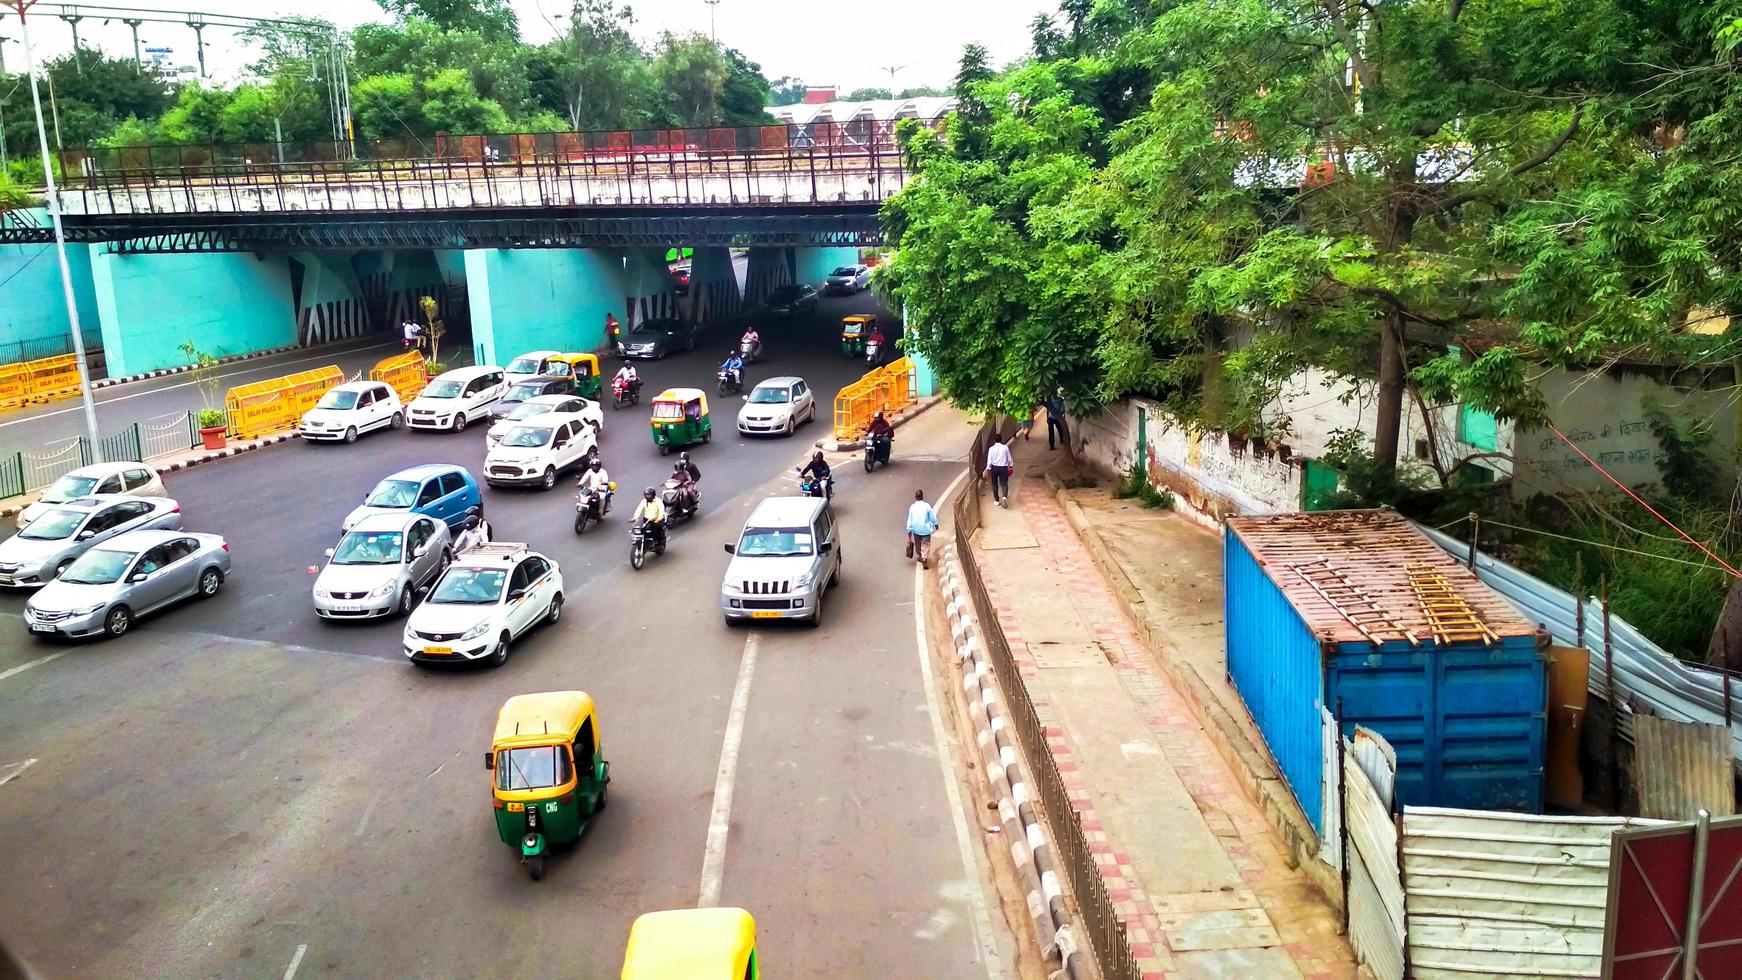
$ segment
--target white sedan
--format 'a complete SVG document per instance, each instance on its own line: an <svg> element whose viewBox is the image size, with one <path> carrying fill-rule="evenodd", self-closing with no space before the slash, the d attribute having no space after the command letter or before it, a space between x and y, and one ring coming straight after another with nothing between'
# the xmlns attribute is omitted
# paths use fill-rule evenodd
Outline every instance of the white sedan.
<svg viewBox="0 0 1742 980"><path fill-rule="evenodd" d="M557 622L563 602L563 583L557 562L518 543L494 542L468 550L453 561L424 602L413 611L402 634L403 653L416 664L486 660L495 668L507 662L511 643L541 622Z"/></svg>
<svg viewBox="0 0 1742 980"><path fill-rule="evenodd" d="M302 439L314 441L340 441L353 444L360 434L378 429L401 428L405 420L404 410L394 389L385 383L376 381L354 381L339 385L327 391L313 408L302 417L298 432Z"/></svg>
<svg viewBox="0 0 1742 980"><path fill-rule="evenodd" d="M522 422L553 412L580 415L590 423L596 435L602 431L604 417L601 404L581 396L569 394L541 395L518 404L499 420L494 422L486 434L487 446L493 446L500 442L509 430Z"/></svg>
<svg viewBox="0 0 1742 980"><path fill-rule="evenodd" d="M484 481L491 486L514 485L536 485L546 490L554 487L558 473L573 466L583 465L598 454L596 431L586 418L578 414L548 413L514 424L499 442L490 447L486 454L483 472Z"/></svg>

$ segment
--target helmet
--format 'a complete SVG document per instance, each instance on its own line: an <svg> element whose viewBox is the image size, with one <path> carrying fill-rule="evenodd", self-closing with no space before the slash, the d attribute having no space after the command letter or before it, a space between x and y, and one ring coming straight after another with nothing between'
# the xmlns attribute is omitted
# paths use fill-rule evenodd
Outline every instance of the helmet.
<svg viewBox="0 0 1742 980"><path fill-rule="evenodd" d="M598 456L593 456L589 464L589 469L597 470L602 468L602 461Z"/></svg>
<svg viewBox="0 0 1742 980"><path fill-rule="evenodd" d="M875 419L884 419L885 415L884 411L878 410L875 414Z"/></svg>
<svg viewBox="0 0 1742 980"><path fill-rule="evenodd" d="M656 491L654 487L649 486L644 489L643 498L650 501L655 499L656 495Z"/></svg>
<svg viewBox="0 0 1742 980"><path fill-rule="evenodd" d="M678 460L680 463L688 465L689 461L689 455L687 451L681 451Z"/></svg>
<svg viewBox="0 0 1742 980"><path fill-rule="evenodd" d="M684 461L680 460L674 462L674 472L679 473L685 473L688 471Z"/></svg>
<svg viewBox="0 0 1742 980"><path fill-rule="evenodd" d="M480 519L475 513L467 516L464 522L464 527L469 530L474 530L480 525Z"/></svg>

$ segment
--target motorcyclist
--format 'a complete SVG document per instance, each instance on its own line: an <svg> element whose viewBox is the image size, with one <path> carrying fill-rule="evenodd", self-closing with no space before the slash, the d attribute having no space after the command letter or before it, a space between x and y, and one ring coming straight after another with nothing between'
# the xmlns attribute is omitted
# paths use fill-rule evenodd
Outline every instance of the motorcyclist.
<svg viewBox="0 0 1742 980"><path fill-rule="evenodd" d="M696 483L691 471L683 460L675 461L672 474L669 479L677 485L683 505L684 510L693 512L697 505Z"/></svg>
<svg viewBox="0 0 1742 980"><path fill-rule="evenodd" d="M822 495L822 484L830 478L830 467L820 450L814 453L810 461L799 471L801 476L811 479L817 485L817 494Z"/></svg>
<svg viewBox="0 0 1742 980"><path fill-rule="evenodd" d="M878 450L878 454L885 462L889 458L889 449L893 436L893 427L886 417L884 412L880 410L875 415L868 427L866 435L867 440L876 445L879 439L883 440L883 444Z"/></svg>
<svg viewBox="0 0 1742 980"><path fill-rule="evenodd" d="M738 350L734 349L728 352L727 356L721 367L723 371L727 372L733 384L741 387L743 382L743 372L745 365L743 358Z"/></svg>
<svg viewBox="0 0 1742 980"><path fill-rule="evenodd" d="M868 353L870 345L875 345L876 349L875 357L880 362L884 359L887 348L886 339L880 327L874 325L867 339Z"/></svg>
<svg viewBox="0 0 1742 980"><path fill-rule="evenodd" d="M600 459L595 457L590 462L577 481L577 490L583 494L590 491L599 492L601 499L601 516L608 513L613 494L608 474Z"/></svg>
<svg viewBox="0 0 1742 980"><path fill-rule="evenodd" d="M657 543L663 543L667 515L663 504L654 488L650 486L644 489L643 497L632 516L632 523L645 523L646 533Z"/></svg>
<svg viewBox="0 0 1742 980"><path fill-rule="evenodd" d="M760 353L760 339L758 331L753 327L748 328L741 338L741 344L748 345L748 350L751 355L754 356Z"/></svg>
<svg viewBox="0 0 1742 980"><path fill-rule="evenodd" d="M688 472L690 476L695 482L699 483L701 476L701 472L691 459L690 454L686 451L682 451L679 455L677 462L683 466Z"/></svg>
<svg viewBox="0 0 1742 980"><path fill-rule="evenodd" d="M467 516L458 535L454 538L453 550L456 555L461 554L489 541L490 529L478 514L472 513Z"/></svg>
<svg viewBox="0 0 1742 980"><path fill-rule="evenodd" d="M635 368L632 364L625 362L620 367L613 379L613 384L620 382L627 386L632 391L638 390L642 383Z"/></svg>

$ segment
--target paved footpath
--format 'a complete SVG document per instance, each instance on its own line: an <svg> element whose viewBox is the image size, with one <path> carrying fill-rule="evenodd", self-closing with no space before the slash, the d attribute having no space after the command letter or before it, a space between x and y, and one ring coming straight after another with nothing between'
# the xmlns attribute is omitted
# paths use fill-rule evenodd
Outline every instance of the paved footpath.
<svg viewBox="0 0 1742 980"><path fill-rule="evenodd" d="M1146 977L1328 980L1357 976L1352 954L1330 906L1301 872L1290 868L1282 841L1212 743L1181 696L1138 638L1112 590L1041 475L1050 455L1043 443L1017 441L1015 498L1002 508L982 499L983 526L975 543L990 595L1049 737L1053 754L1102 866L1103 876Z"/></svg>

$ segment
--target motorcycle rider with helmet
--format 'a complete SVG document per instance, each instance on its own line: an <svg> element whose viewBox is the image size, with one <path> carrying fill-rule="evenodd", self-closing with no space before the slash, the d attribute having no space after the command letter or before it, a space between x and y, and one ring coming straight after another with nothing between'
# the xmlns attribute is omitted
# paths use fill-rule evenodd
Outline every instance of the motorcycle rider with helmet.
<svg viewBox="0 0 1742 980"><path fill-rule="evenodd" d="M665 539L667 515L663 504L655 488L650 486L644 489L643 497L632 516L632 524L642 524L650 538L656 545L662 546Z"/></svg>
<svg viewBox="0 0 1742 980"><path fill-rule="evenodd" d="M610 478L600 459L594 456L577 481L577 488L581 496L589 492L598 492L601 502L600 517L608 513L613 495Z"/></svg>

